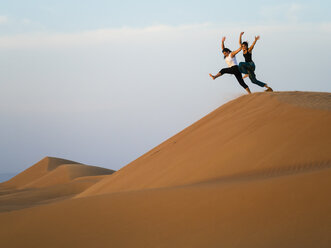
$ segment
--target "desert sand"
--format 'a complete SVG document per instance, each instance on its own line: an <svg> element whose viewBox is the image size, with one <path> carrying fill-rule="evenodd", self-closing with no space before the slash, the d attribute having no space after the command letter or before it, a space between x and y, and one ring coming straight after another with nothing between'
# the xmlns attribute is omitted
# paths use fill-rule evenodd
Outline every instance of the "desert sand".
<svg viewBox="0 0 331 248"><path fill-rule="evenodd" d="M61 200L71 198L82 192L100 180L105 176L113 173L113 170L92 166L84 165L73 161L50 157L45 157L45 158L8 181L0 184L0 212L6 211L10 211Z"/></svg>
<svg viewBox="0 0 331 248"><path fill-rule="evenodd" d="M87 166L71 161L47 157L7 182L0 185L0 247L195 247L331 247L331 93L307 92L275 92L245 95L227 103L116 172L98 167Z"/></svg>

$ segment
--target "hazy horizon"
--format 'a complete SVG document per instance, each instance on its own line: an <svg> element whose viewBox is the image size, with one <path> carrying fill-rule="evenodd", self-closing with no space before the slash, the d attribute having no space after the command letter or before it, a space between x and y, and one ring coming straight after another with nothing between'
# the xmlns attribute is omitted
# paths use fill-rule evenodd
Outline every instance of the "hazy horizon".
<svg viewBox="0 0 331 248"><path fill-rule="evenodd" d="M178 3L162 1L154 2L144 1L137 3L133 1L59 1L55 3L48 1L13 1L0 4L0 90L1 139L0 143L2 162L0 173L18 173L47 156L60 157L88 164L117 170L204 116L226 102L246 93L232 76L226 75L212 82L207 73L216 73L226 65L220 53L220 41L222 36L227 36L226 47L237 49L239 32L245 31L244 40L253 41L255 35L262 36L255 47L253 58L256 64L257 78L266 82L277 91L331 91L328 70L331 54L328 48L331 38L331 21L328 14L331 4L326 1L280 1L276 3L270 1L239 1L231 4L233 9L224 1L182 1ZM253 92L259 92L263 90L245 79ZM237 61L243 61L243 54L237 54Z"/></svg>

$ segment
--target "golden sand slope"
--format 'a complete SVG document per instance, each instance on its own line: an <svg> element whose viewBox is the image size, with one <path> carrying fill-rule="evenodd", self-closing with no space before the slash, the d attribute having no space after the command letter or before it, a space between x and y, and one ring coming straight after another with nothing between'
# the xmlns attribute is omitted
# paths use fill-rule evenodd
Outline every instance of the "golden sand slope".
<svg viewBox="0 0 331 248"><path fill-rule="evenodd" d="M46 175L51 171L55 169L59 166L63 164L77 164L79 163L73 161L57 158L50 157L46 157L41 160L21 173L20 173L8 181L4 183L0 184L0 185L18 188L24 188L25 185L31 183L35 180L39 180L42 177Z"/></svg>
<svg viewBox="0 0 331 248"><path fill-rule="evenodd" d="M331 94L317 93L285 92L287 93L264 93L241 97L223 106L114 174L107 176L83 192L80 197L20 210L0 213L0 247L114 247L118 248L127 247L151 248L158 247L210 248L223 247L267 248L280 247L329 247L331 240L330 232L331 228L331 142ZM89 177L79 177L70 182L87 181Z"/></svg>
<svg viewBox="0 0 331 248"><path fill-rule="evenodd" d="M65 199L70 198L83 191L102 179L106 175L113 173L114 171L98 167L80 164L72 161L57 158L47 157L37 163L8 181L0 184L0 212L2 211L15 210L33 206L38 204L42 204Z"/></svg>
<svg viewBox="0 0 331 248"><path fill-rule="evenodd" d="M331 94L323 93L289 92L268 94L260 93L241 97L224 105L189 127L115 173L111 177L107 177L78 196L80 197L122 191L183 185L255 171L265 171L291 167L306 166L331 161Z"/></svg>
<svg viewBox="0 0 331 248"><path fill-rule="evenodd" d="M160 247L208 248L225 247L260 248L277 248L310 247L328 248L331 241L330 232L331 225L330 216L331 201L330 197L331 177L331 169L305 173L301 173L296 175L266 178L257 180L245 180L229 183L217 182L174 188L125 192L75 199L28 209L0 214L0 246L8 248L17 247L114 247L118 248L127 247L149 248Z"/></svg>
<svg viewBox="0 0 331 248"><path fill-rule="evenodd" d="M105 175L111 174L111 170L98 167L79 164L63 164L44 176L30 183L25 185L25 187L34 188L38 188L50 186L58 184L68 183L76 178L88 176Z"/></svg>

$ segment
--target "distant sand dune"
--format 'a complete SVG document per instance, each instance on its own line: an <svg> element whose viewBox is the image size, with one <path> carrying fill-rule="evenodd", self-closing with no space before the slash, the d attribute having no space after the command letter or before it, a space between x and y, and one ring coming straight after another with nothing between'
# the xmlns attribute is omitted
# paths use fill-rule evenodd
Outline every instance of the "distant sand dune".
<svg viewBox="0 0 331 248"><path fill-rule="evenodd" d="M33 206L70 198L85 190L100 180L106 175L112 174L115 171L99 167L85 165L68 160L61 159L57 158L47 157L37 163L5 183L0 184L0 212L20 209Z"/></svg>
<svg viewBox="0 0 331 248"><path fill-rule="evenodd" d="M34 165L30 167L21 173L17 175L8 181L2 184L4 186L9 186L19 188L23 187L27 184L31 183L35 180L39 180L42 176L44 176L59 166L63 164L74 164L74 163L78 164L79 163L73 161L57 158L50 157L46 157Z"/></svg>
<svg viewBox="0 0 331 248"><path fill-rule="evenodd" d="M331 94L315 92L274 92L270 93L257 93L240 97L222 106L113 174L109 171L55 158L46 158L29 168L6 183L0 185L0 247L12 248L21 247L73 247L88 248L92 247L141 248L208 248L224 247L251 248L309 248L313 247L328 248L331 242Z"/></svg>
<svg viewBox="0 0 331 248"><path fill-rule="evenodd" d="M76 178L88 176L107 175L112 173L113 171L106 169L98 167L79 164L64 164L59 166L44 176L32 182L25 185L24 187L35 188L45 187L69 182Z"/></svg>

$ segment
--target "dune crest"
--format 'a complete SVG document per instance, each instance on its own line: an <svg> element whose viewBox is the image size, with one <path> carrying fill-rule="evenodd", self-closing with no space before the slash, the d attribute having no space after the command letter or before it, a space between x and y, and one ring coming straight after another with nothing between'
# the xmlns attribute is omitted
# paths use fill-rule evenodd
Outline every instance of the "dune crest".
<svg viewBox="0 0 331 248"><path fill-rule="evenodd" d="M32 166L25 170L6 182L2 183L3 186L8 186L18 188L22 188L26 185L33 182L35 180L37 180L49 173L51 171L55 169L59 166L63 164L79 164L79 163L72 161L64 159L51 157L46 157L41 160Z"/></svg>
<svg viewBox="0 0 331 248"><path fill-rule="evenodd" d="M60 184L67 183L77 178L89 176L108 175L112 173L113 171L104 168L79 164L62 164L57 167L47 174L37 179L32 182L25 185L24 187L31 188L37 188L50 186Z"/></svg>

